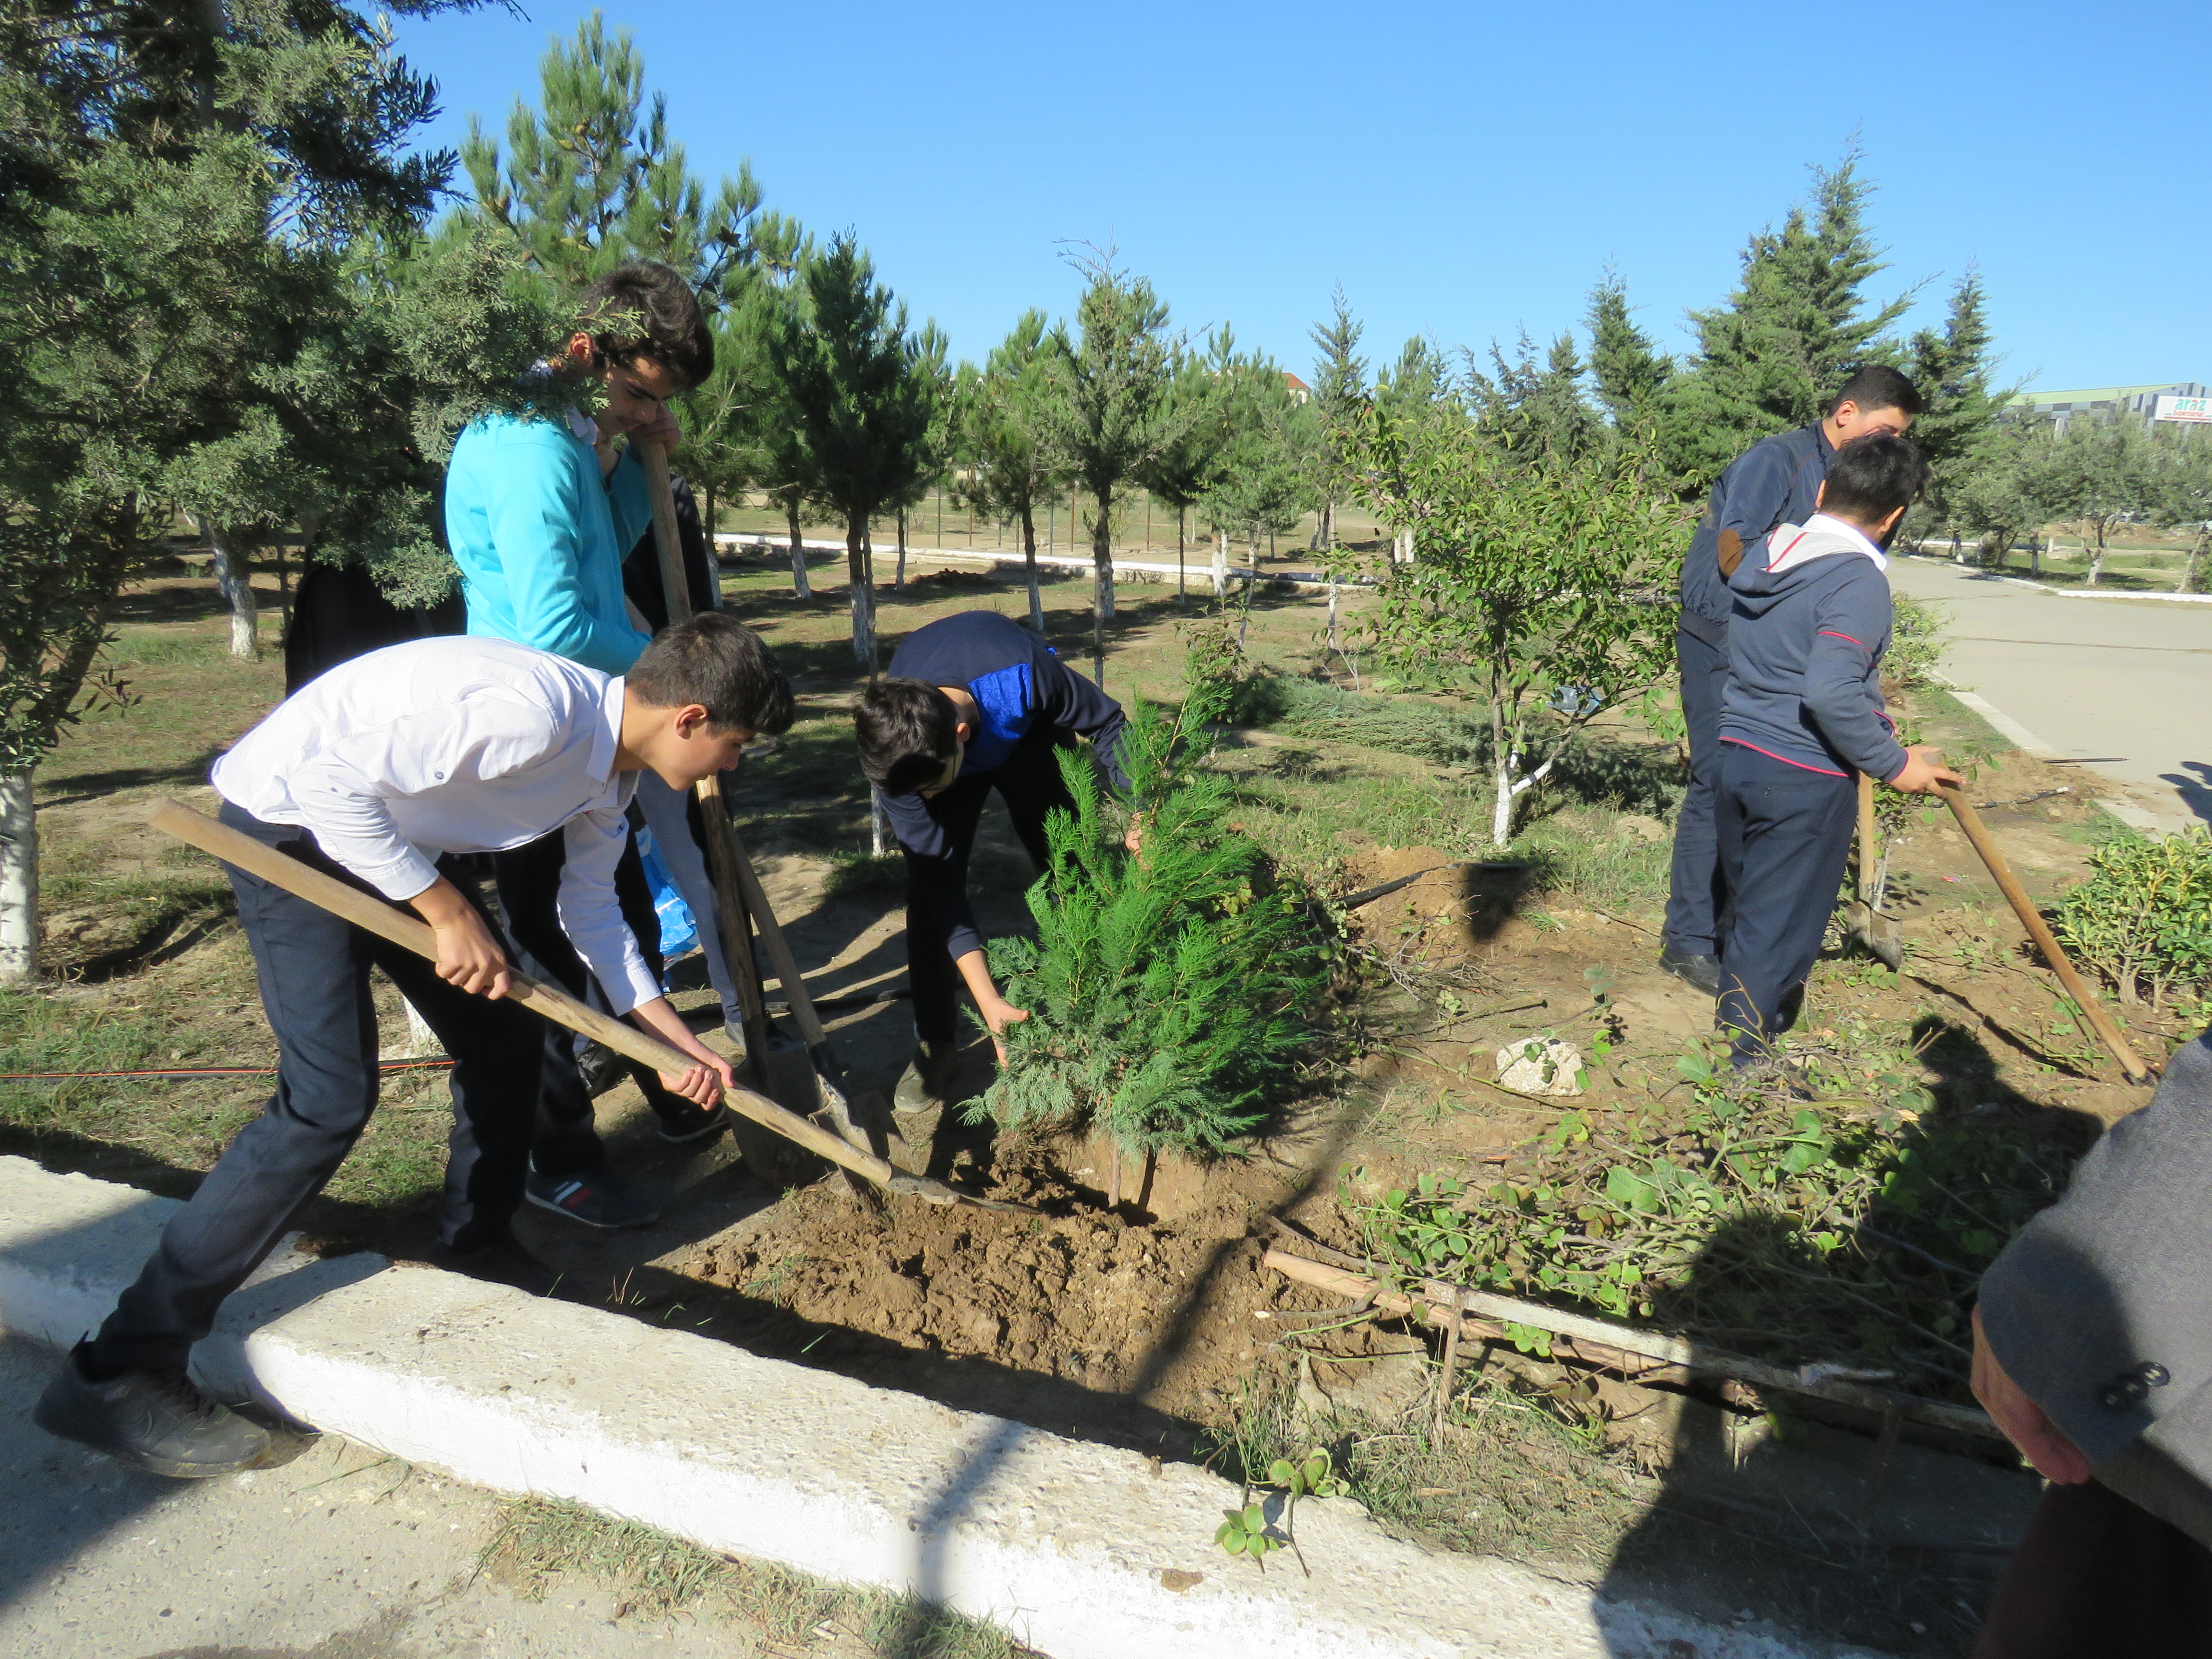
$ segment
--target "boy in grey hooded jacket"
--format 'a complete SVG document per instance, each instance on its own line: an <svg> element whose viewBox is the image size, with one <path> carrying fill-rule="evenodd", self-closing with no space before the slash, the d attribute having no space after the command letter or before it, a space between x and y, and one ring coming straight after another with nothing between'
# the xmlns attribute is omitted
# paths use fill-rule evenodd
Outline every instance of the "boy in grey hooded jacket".
<svg viewBox="0 0 2212 1659"><path fill-rule="evenodd" d="M1718 732L1723 751L1717 817L1721 861L1731 901L1723 926L1720 1026L1733 1034L1733 1063L1741 1068L1768 1057L1816 957L1842 878L1855 817L1858 771L1905 792L1931 792L1941 781L1958 781L1933 749L1908 750L1899 743L1879 690L1880 665L1890 637L1892 607L1881 545L1926 481L1928 468L1917 448L1899 435L1863 438L1838 452L1807 525L1781 525L1730 574L1729 674Z"/></svg>

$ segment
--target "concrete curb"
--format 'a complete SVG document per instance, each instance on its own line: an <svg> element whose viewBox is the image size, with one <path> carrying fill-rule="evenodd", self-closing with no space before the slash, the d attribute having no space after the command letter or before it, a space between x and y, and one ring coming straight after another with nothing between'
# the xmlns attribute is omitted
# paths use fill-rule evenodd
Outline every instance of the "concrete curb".
<svg viewBox="0 0 2212 1659"><path fill-rule="evenodd" d="M1904 556L1926 559L1929 562L1953 566L1971 579L2003 583L2062 598L2089 599L2134 599L2202 604L2212 603L2212 594L2136 590L2115 590L2062 587L2030 577L2019 577L1974 567L1958 565L1947 553L1909 552L1900 548L1897 551Z"/></svg>
<svg viewBox="0 0 2212 1659"><path fill-rule="evenodd" d="M1298 1530L1314 1577L1282 1564L1264 1573L1222 1556L1211 1537L1237 1488L1205 1473L966 1413L591 1310L366 1255L316 1261L285 1249L226 1306L222 1324L194 1357L210 1387L254 1395L305 1422L495 1490L569 1498L727 1551L850 1583L907 1590L998 1623L1055 1659L1208 1659L1231 1650L1332 1659L1792 1659L1839 1651L1752 1624L1729 1629L1593 1595L1590 1588L1493 1559L1437 1554L1388 1537L1348 1499L1305 1505ZM175 1201L0 1158L0 1330L64 1345L98 1322L149 1253Z"/></svg>

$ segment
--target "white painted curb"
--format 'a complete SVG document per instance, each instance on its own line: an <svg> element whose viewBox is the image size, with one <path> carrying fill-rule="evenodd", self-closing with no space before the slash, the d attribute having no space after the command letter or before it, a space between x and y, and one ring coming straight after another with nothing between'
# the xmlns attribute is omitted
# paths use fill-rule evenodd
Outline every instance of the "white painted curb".
<svg viewBox="0 0 2212 1659"><path fill-rule="evenodd" d="M1304 1659L1797 1659L1817 1651L1758 1626L1724 1629L1632 1604L1599 1601L1586 1587L1492 1559L1437 1554L1387 1537L1348 1499L1304 1506L1299 1535L1315 1576L1229 1561L1211 1540L1237 1489L1204 1472L1068 1439L591 1310L366 1255L319 1261L286 1251L226 1305L222 1324L194 1358L211 1387L247 1389L301 1420L491 1488L574 1499L723 1550L846 1583L906 1590L999 1623L1054 1659L1212 1659L1233 1650ZM0 1158L0 1331L66 1344L97 1323L149 1252L175 1201Z"/></svg>

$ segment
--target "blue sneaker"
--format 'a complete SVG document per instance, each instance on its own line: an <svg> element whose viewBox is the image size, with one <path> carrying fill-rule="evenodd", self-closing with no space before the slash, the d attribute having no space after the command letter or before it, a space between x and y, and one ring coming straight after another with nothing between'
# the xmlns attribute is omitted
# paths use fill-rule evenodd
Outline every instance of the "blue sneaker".
<svg viewBox="0 0 2212 1659"><path fill-rule="evenodd" d="M550 1176L531 1170L526 1177L526 1197L530 1203L588 1226L605 1231L641 1227L659 1219L660 1209L633 1193L611 1170L602 1169L572 1176Z"/></svg>

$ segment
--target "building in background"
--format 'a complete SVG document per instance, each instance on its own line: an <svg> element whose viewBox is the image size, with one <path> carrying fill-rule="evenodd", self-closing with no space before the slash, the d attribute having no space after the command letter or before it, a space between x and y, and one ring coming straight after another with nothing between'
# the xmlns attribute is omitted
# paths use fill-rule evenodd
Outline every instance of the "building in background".
<svg viewBox="0 0 2212 1659"><path fill-rule="evenodd" d="M2102 416L2124 412L2142 419L2194 423L2212 422L2212 387L2196 381L2021 392L2010 407L2051 416L2061 429L2075 413Z"/></svg>

